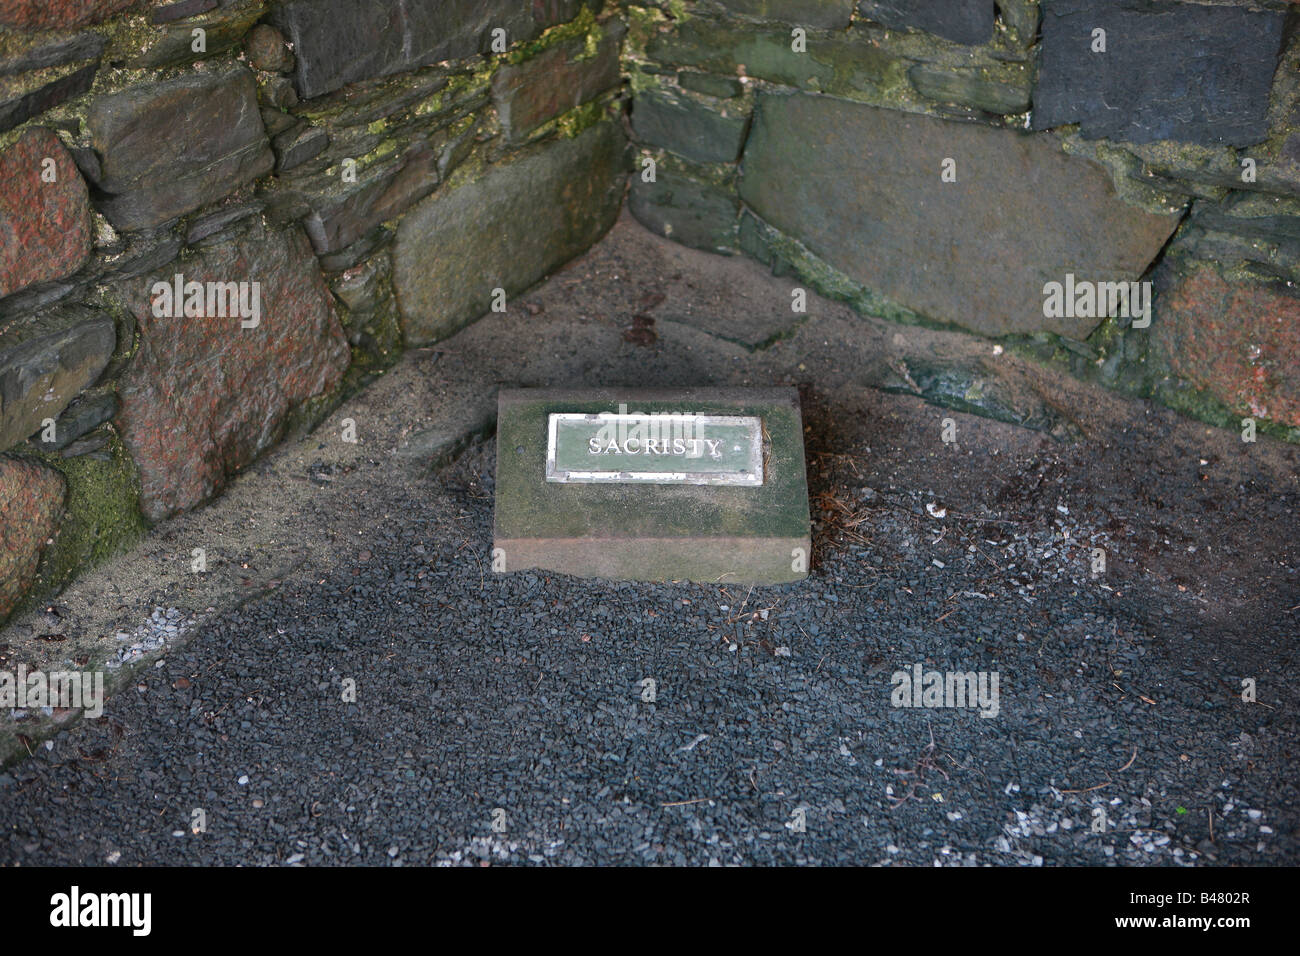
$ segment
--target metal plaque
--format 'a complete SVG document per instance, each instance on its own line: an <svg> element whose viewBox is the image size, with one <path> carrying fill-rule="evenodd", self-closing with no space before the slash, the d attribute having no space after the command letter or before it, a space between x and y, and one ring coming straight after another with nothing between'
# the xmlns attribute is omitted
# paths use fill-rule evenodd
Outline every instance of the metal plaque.
<svg viewBox="0 0 1300 956"><path fill-rule="evenodd" d="M546 481L564 483L637 483L760 486L763 482L763 428L759 417L660 413L551 413L549 417Z"/></svg>

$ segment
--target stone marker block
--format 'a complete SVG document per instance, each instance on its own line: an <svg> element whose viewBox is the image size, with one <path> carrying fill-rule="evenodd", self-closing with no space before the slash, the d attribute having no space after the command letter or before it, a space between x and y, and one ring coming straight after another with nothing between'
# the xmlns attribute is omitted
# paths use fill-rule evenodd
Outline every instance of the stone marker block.
<svg viewBox="0 0 1300 956"><path fill-rule="evenodd" d="M812 545L798 392L792 388L708 388L661 390L603 388L594 390L502 389L498 403L494 565L496 571L543 569L580 576L659 581L690 580L705 583L772 584L806 578Z"/></svg>

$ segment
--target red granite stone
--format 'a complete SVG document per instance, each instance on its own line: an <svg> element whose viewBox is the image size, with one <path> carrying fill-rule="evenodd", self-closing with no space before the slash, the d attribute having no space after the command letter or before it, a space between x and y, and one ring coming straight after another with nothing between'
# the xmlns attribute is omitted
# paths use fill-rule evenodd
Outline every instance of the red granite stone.
<svg viewBox="0 0 1300 956"><path fill-rule="evenodd" d="M1175 376L1213 395L1235 412L1296 427L1300 426L1300 298L1274 283L1225 280L1214 266L1200 266L1180 277L1158 305L1153 328Z"/></svg>
<svg viewBox="0 0 1300 956"><path fill-rule="evenodd" d="M39 30L80 26L101 21L115 15L142 6L142 0L0 0L0 25L24 30Z"/></svg>
<svg viewBox="0 0 1300 956"><path fill-rule="evenodd" d="M93 242L93 223L87 188L70 154L52 131L40 127L28 129L17 142L0 154L0 298L34 283L65 278L78 270L90 255ZM43 181L46 159L53 159L53 182Z"/></svg>
<svg viewBox="0 0 1300 956"><path fill-rule="evenodd" d="M200 503L217 493L229 477L280 438L286 418L294 407L337 386L348 366L351 355L330 296L305 235L299 229L258 235L209 247L195 257L178 260L163 273L131 280L120 287L141 328L140 351L121 381L119 422L124 440L140 469L142 512L155 522ZM240 318L155 317L150 293L156 281L171 282L177 272L188 282L259 282L262 319L256 328L241 328Z"/></svg>
<svg viewBox="0 0 1300 956"><path fill-rule="evenodd" d="M57 471L36 462L0 455L0 622L10 614L35 577L40 556L59 524L65 495L65 479Z"/></svg>

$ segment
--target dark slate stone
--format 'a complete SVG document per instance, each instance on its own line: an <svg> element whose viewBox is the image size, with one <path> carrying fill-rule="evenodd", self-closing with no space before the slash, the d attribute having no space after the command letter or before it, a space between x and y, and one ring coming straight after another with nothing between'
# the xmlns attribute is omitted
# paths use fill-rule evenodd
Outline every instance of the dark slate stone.
<svg viewBox="0 0 1300 956"><path fill-rule="evenodd" d="M118 230L136 230L153 226L222 198L242 184L269 173L275 164L256 102L256 88L250 71L239 68L220 74L201 74L129 89L98 98L90 107L87 122L93 146L102 158L102 176L97 186L108 196L99 203L100 210Z"/></svg>
<svg viewBox="0 0 1300 956"><path fill-rule="evenodd" d="M196 19L163 27L161 37L138 54L128 59L127 65L132 68L156 69L188 63L215 56L234 47L265 13L267 0L235 0L220 6L217 11ZM193 48L193 29L202 27L205 32L205 51L196 53Z"/></svg>
<svg viewBox="0 0 1300 956"><path fill-rule="evenodd" d="M11 447L40 429L44 418L57 418L82 390L93 384L107 365L116 345L116 334L113 320L98 310L75 307L38 316L6 332L0 339L0 450Z"/></svg>
<svg viewBox="0 0 1300 956"><path fill-rule="evenodd" d="M99 432L81 440L71 443L60 451L61 458L70 458L88 456L98 460L111 461L111 455L106 451L110 442L109 436L103 432Z"/></svg>
<svg viewBox="0 0 1300 956"><path fill-rule="evenodd" d="M57 419L55 433L56 437L54 443L43 443L41 447L51 450L64 450L74 442L113 417L117 413L118 403L116 395L109 390L97 395L87 393L75 399ZM72 457L76 452L70 454L65 452L65 457Z"/></svg>
<svg viewBox="0 0 1300 956"><path fill-rule="evenodd" d="M93 286L93 282L84 276L74 277L73 281L55 281L35 283L22 291L0 299L0 321L23 316L64 302L78 295L86 295Z"/></svg>
<svg viewBox="0 0 1300 956"><path fill-rule="evenodd" d="M340 272L351 268L370 255L388 245L394 238L394 232L386 227L379 226L349 246L336 253L321 255L318 259L321 270L328 273Z"/></svg>
<svg viewBox="0 0 1300 956"><path fill-rule="evenodd" d="M604 5L604 0L531 0L532 14L538 28L543 29L572 20L585 7L590 9L595 13L599 13Z"/></svg>
<svg viewBox="0 0 1300 956"><path fill-rule="evenodd" d="M723 99L739 96L743 91L743 85L736 79L732 77L718 76L711 74L682 71L677 74L678 83L681 87L688 90Z"/></svg>
<svg viewBox="0 0 1300 956"><path fill-rule="evenodd" d="M920 29L961 44L976 45L988 42L992 37L995 18L995 0L863 0L858 6L862 15L888 27Z"/></svg>
<svg viewBox="0 0 1300 956"><path fill-rule="evenodd" d="M395 218L434 190L440 181L437 153L426 144L419 144L400 159L364 173L360 182L346 191L311 200L314 208L303 224L317 254L336 253L360 239L370 230L388 220Z"/></svg>
<svg viewBox="0 0 1300 956"><path fill-rule="evenodd" d="M29 71L64 65L87 59L97 58L103 51L107 41L101 35L88 32L42 45L8 59L0 60L0 75L14 75Z"/></svg>
<svg viewBox="0 0 1300 956"><path fill-rule="evenodd" d="M261 212L263 204L258 202L248 204L228 207L194 221L186 232L185 245L194 245L223 231L233 224Z"/></svg>
<svg viewBox="0 0 1300 956"><path fill-rule="evenodd" d="M260 111L268 135L273 137L301 123L296 117L284 111L270 107L263 107Z"/></svg>
<svg viewBox="0 0 1300 956"><path fill-rule="evenodd" d="M1139 143L1167 139L1209 144L1250 145L1266 139L1269 93L1282 41L1285 14L1234 7L1136 0L1056 0L1045 7L1042 25L1042 52L1032 120L1033 128L1044 129L1077 122L1086 138L1102 137ZM1097 27L1106 30L1106 53L1092 53L1092 33Z"/></svg>
<svg viewBox="0 0 1300 956"><path fill-rule="evenodd" d="M463 58L482 52L493 28L505 28L509 43L533 37L540 31L528 4L514 0L444 0L434 3L413 3L408 0L292 0L277 7L269 20L290 39L297 61L296 77L300 94L306 99L321 95L355 81L407 71L443 60Z"/></svg>
<svg viewBox="0 0 1300 956"><path fill-rule="evenodd" d="M138 276L158 268L175 259L179 253L182 245L180 239L165 233L159 236L132 243L129 251L114 263L113 267L105 272L100 280L111 281Z"/></svg>
<svg viewBox="0 0 1300 956"><path fill-rule="evenodd" d="M0 132L6 131L68 100L84 94L91 88L98 69L98 63L92 63L21 96L0 103Z"/></svg>
<svg viewBox="0 0 1300 956"><path fill-rule="evenodd" d="M694 162L733 162L738 158L747 127L747 115L737 110L714 110L693 99L668 92L651 90L638 94L634 99L631 117L634 134L638 142L663 148Z"/></svg>
<svg viewBox="0 0 1300 956"><path fill-rule="evenodd" d="M322 128L305 126L286 130L273 138L272 145L277 157L276 172L288 171L317 156L325 149L329 141L328 133Z"/></svg>
<svg viewBox="0 0 1300 956"><path fill-rule="evenodd" d="M102 167L98 156L92 148L73 146L70 151L76 165L84 177L91 182L98 182L102 176Z"/></svg>

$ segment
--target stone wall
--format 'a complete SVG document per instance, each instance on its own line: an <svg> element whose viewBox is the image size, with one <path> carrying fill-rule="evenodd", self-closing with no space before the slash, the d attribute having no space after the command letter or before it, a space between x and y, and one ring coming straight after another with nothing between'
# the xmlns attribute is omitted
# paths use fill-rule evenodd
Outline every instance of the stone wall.
<svg viewBox="0 0 1300 956"><path fill-rule="evenodd" d="M620 55L625 29L622 11L594 0L0 0L0 617L61 587L75 572L130 544L152 523L202 504L273 443L311 426L409 347L437 341L490 309L496 289L518 293L598 239L617 214L627 184Z"/></svg>
<svg viewBox="0 0 1300 956"><path fill-rule="evenodd" d="M1163 402L1210 422L1236 428L1249 416L1261 432L1300 441L1300 47L1300 5L1262 0L651 0L627 6L631 28L624 61L632 86L631 126L640 154L630 196L631 211L648 227L688 245L726 254L748 254L866 313L966 330L1111 386ZM1151 310L1109 308L1110 283L1150 282ZM1088 307L1092 292L1106 292L1108 308Z"/></svg>
<svg viewBox="0 0 1300 956"><path fill-rule="evenodd" d="M1300 9L1277 0L311 0L0 0L0 616L54 592L79 570L130 544L151 524L204 503L276 441L307 429L411 347L444 339L586 248L614 221L631 175L630 210L650 228L699 249L750 256L870 315L959 329L1225 426L1250 416L1262 432L1300 441ZM1096 305L1134 282L1137 297Z"/></svg>

